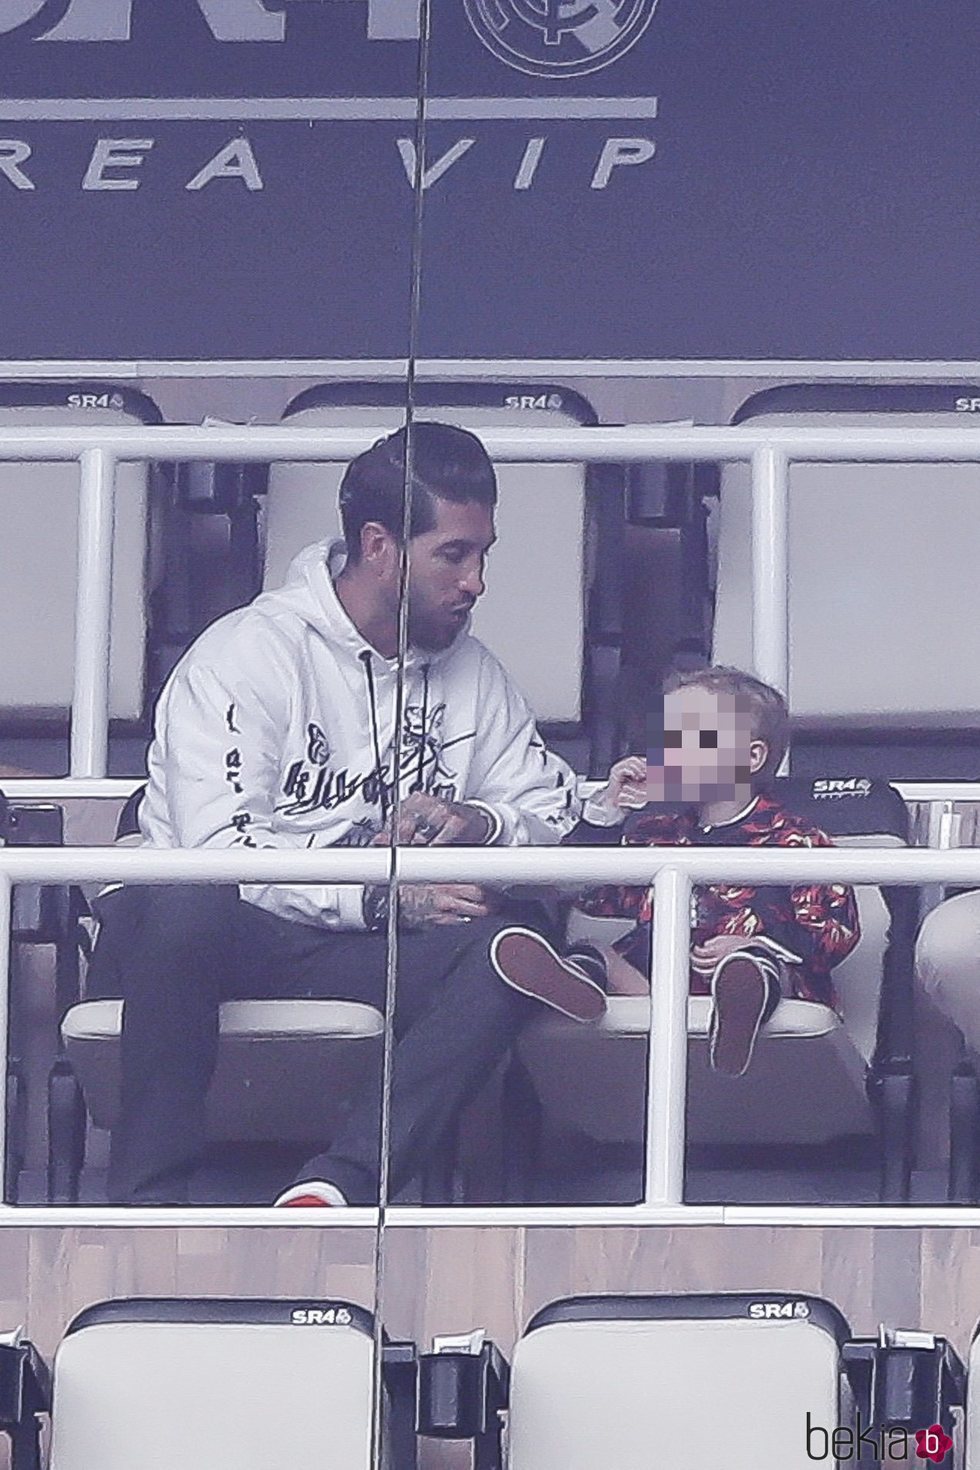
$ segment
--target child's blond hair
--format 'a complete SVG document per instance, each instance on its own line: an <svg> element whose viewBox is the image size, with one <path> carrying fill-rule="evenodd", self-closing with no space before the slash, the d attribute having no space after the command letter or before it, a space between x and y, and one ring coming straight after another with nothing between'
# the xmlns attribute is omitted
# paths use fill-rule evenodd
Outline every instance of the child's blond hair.
<svg viewBox="0 0 980 1470"><path fill-rule="evenodd" d="M705 688L713 693L731 696L737 704L744 704L751 716L754 737L767 745L767 758L760 771L755 774L753 784L759 787L768 786L776 774L787 750L789 731L789 716L786 700L777 690L751 675L733 667L718 665L668 675L663 684L664 695L686 687Z"/></svg>

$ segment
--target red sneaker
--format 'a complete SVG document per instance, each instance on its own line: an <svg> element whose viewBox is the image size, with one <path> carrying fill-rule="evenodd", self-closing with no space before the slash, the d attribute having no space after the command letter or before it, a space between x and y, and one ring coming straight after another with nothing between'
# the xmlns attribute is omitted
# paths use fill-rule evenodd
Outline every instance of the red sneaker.
<svg viewBox="0 0 980 1470"><path fill-rule="evenodd" d="M336 1186L324 1181L310 1180L291 1187L276 1199L274 1207L322 1207L331 1208L347 1206L347 1200Z"/></svg>

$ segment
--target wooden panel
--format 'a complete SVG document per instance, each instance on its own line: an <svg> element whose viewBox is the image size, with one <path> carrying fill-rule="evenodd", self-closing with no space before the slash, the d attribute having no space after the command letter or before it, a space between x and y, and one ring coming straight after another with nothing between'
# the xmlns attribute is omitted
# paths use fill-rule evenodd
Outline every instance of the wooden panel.
<svg viewBox="0 0 980 1470"><path fill-rule="evenodd" d="M46 1356L54 1350L66 1325L82 1308L96 1301L130 1295L302 1297L333 1294L373 1309L375 1284L375 1238L371 1230L149 1229L23 1230L9 1227L0 1231L0 1331L22 1324Z"/></svg>
<svg viewBox="0 0 980 1470"><path fill-rule="evenodd" d="M966 1230L902 1230L725 1227L490 1230L453 1229L425 1232L389 1227L384 1238L383 1305L388 1329L424 1340L436 1333L486 1326L506 1352L527 1320L538 1308L555 1298L576 1293L787 1290L825 1296L839 1306L857 1333L873 1333L881 1322L947 1334L963 1353L980 1318L980 1233Z"/></svg>

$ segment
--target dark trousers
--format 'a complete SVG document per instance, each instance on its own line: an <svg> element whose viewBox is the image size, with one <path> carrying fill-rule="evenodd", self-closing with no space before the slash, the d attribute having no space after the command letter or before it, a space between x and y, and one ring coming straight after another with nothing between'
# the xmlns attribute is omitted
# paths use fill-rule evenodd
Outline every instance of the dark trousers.
<svg viewBox="0 0 980 1470"><path fill-rule="evenodd" d="M124 998L121 1117L112 1138L108 1193L115 1203L185 1203L188 1179L204 1145L206 1095L216 1062L219 1002L227 999L328 998L362 1002L385 1008L387 947L385 934L329 931L281 919L240 899L236 887L199 886L127 887L106 896L99 907L102 924L90 972L90 996ZM389 1134L389 1187L394 1195L416 1175L466 1102L488 1077L536 1005L501 982L488 961L491 936L518 921L548 932L543 909L515 904L492 918L399 933ZM334 1182L352 1204L375 1204L378 1194L381 1100L380 1074L364 1090L326 1151L309 1161L297 1177Z"/></svg>

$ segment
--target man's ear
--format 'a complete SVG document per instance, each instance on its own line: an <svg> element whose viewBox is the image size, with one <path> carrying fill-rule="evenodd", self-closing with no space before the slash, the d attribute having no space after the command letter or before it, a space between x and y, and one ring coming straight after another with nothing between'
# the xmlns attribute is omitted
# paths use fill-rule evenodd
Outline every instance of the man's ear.
<svg viewBox="0 0 980 1470"><path fill-rule="evenodd" d="M767 742L756 739L751 742L750 749L750 765L749 769L752 776L758 775L765 765L769 757L769 748Z"/></svg>
<svg viewBox="0 0 980 1470"><path fill-rule="evenodd" d="M364 524L360 532L361 562L376 575L387 576L397 570L399 558L397 541L388 528L379 522L369 521Z"/></svg>

